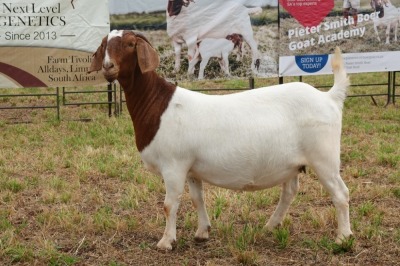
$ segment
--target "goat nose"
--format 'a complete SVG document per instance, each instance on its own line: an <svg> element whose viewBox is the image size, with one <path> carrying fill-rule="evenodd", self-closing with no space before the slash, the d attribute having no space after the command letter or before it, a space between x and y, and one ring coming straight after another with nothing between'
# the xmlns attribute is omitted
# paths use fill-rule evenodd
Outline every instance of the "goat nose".
<svg viewBox="0 0 400 266"><path fill-rule="evenodd" d="M110 61L106 62L103 63L103 68L107 70L112 69L114 67L114 63Z"/></svg>

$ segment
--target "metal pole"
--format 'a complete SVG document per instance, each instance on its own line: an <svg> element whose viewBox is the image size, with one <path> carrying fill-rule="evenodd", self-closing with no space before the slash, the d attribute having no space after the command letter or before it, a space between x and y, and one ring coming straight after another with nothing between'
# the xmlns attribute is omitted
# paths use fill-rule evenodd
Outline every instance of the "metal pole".
<svg viewBox="0 0 400 266"><path fill-rule="evenodd" d="M112 84L110 83L108 83L107 90L108 97L108 101L109 117L113 116L112 115Z"/></svg>
<svg viewBox="0 0 400 266"><path fill-rule="evenodd" d="M119 114L119 107L117 101L116 83L112 84L115 86L113 86L114 102L114 113L117 117Z"/></svg>
<svg viewBox="0 0 400 266"><path fill-rule="evenodd" d="M249 78L249 87L250 89L254 89L255 86L255 82L253 77Z"/></svg>
<svg viewBox="0 0 400 266"><path fill-rule="evenodd" d="M392 72L389 71L388 74L388 78L387 89L388 87L387 96L387 102L385 106L386 107L390 104L391 98L391 92L392 78L393 74L392 76Z"/></svg>
<svg viewBox="0 0 400 266"><path fill-rule="evenodd" d="M396 72L393 72L393 80L392 85L393 83L392 90L392 103L395 104L396 94Z"/></svg>
<svg viewBox="0 0 400 266"><path fill-rule="evenodd" d="M120 101L118 102L120 102L120 106L119 111L121 115L122 113L123 99L123 97L122 99L123 95L122 90L123 90L121 86L119 86L119 97Z"/></svg>
<svg viewBox="0 0 400 266"><path fill-rule="evenodd" d="M65 87L62 88L63 94L63 98L62 96L63 101L63 105L67 104L66 103L65 96Z"/></svg>
<svg viewBox="0 0 400 266"><path fill-rule="evenodd" d="M57 109L57 119L60 120L60 106L59 91L59 87L56 87L56 97L57 105L56 103ZM63 88L64 90L64 87Z"/></svg>

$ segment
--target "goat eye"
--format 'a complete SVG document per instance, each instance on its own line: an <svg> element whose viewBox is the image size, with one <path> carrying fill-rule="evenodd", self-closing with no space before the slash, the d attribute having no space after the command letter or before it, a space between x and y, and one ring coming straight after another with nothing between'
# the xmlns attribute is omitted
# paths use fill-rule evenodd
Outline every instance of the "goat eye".
<svg viewBox="0 0 400 266"><path fill-rule="evenodd" d="M130 48L134 47L134 43L130 43L129 42L128 47L132 47Z"/></svg>

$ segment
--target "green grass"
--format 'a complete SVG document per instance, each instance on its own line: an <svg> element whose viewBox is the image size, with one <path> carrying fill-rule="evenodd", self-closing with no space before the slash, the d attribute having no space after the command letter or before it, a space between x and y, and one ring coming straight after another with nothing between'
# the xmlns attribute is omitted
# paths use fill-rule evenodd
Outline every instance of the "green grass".
<svg viewBox="0 0 400 266"><path fill-rule="evenodd" d="M336 214L329 195L323 190L311 168L300 179L300 189L282 226L269 233L264 227L279 200L280 187L254 192L236 192L205 185L206 204L212 227L209 241L201 243L194 242L194 234L197 228L197 215L186 190L182 197L177 224L177 241L172 252L158 251L155 247L164 230L163 202L165 191L162 179L144 170L139 154L135 148L132 124L125 108L122 116L108 118L106 106L63 107L61 121L54 120L54 110L0 111L0 265L130 265L139 264L220 265L305 265L312 262L316 265L393 265L397 264L400 247L399 215L400 185L399 157L400 153L400 111L396 104L384 108L386 97L375 97L378 106L374 105L370 97L348 98L345 103L343 115L342 152L341 174L350 191L350 216L354 238L346 239L341 245L335 244ZM206 81L181 83L193 89L210 88L247 88L248 80ZM387 76L383 73L351 75L353 84L384 81ZM350 94L385 92L386 86L351 87ZM331 84L332 76L303 77L308 82L314 85ZM256 79L256 87L277 83L277 79ZM82 117L90 118L90 122L74 121ZM8 105L14 103L15 98L4 99ZM14 123L18 118L32 123ZM299 78L284 78L286 82ZM226 93L218 90L206 93Z"/></svg>
<svg viewBox="0 0 400 266"><path fill-rule="evenodd" d="M110 16L110 24L111 29L121 29L130 28L138 30L159 29L166 29L166 15L165 10L161 12L144 13L138 14L139 13L134 13L115 15L115 14ZM276 8L265 8L262 13L255 15L251 15L251 21L252 25L256 26L260 26L268 24L277 23L277 17Z"/></svg>
<svg viewBox="0 0 400 266"><path fill-rule="evenodd" d="M287 247L289 243L290 238L289 240L290 233L289 229L284 227L280 227L282 228L278 228L273 231L273 234L279 248L283 249Z"/></svg>
<svg viewBox="0 0 400 266"><path fill-rule="evenodd" d="M111 15L110 17L111 29L117 29L130 28L140 30L157 27L161 27L166 30L166 21L165 12L154 12L152 13L148 13L140 14L134 13L118 15Z"/></svg>

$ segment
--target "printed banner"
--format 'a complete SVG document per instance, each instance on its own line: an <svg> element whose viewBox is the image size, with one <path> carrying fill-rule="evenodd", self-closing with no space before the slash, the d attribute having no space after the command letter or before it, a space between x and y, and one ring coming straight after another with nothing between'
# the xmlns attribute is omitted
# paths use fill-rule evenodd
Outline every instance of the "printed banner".
<svg viewBox="0 0 400 266"><path fill-rule="evenodd" d="M96 50L102 38L107 35L110 30L108 0L78 0L58 1L54 0L26 1L15 0L13 1L0 1L0 87L21 87L80 86L102 84L106 83L100 73L87 75L87 71L91 61L92 55Z"/></svg>
<svg viewBox="0 0 400 266"><path fill-rule="evenodd" d="M124 1L113 2L113 9L118 14L111 14L114 28L122 29L131 28L142 31L159 52L161 64L157 71L169 80L211 79L248 78L252 76L265 77L277 77L278 9L277 0L178 0L163 0L158 12L154 11L156 6L151 7L151 13L141 13L134 11L126 10L126 14L120 14Z"/></svg>
<svg viewBox="0 0 400 266"><path fill-rule="evenodd" d="M291 76L321 74L330 74L332 71L329 60L336 46L339 46L344 54L345 66L349 73L389 71L400 71L400 65L395 63L400 60L400 46L397 40L397 27L400 16L400 0L345 0L341 1L327 0L280 0L280 10L279 14L280 26L279 67L279 76Z"/></svg>

